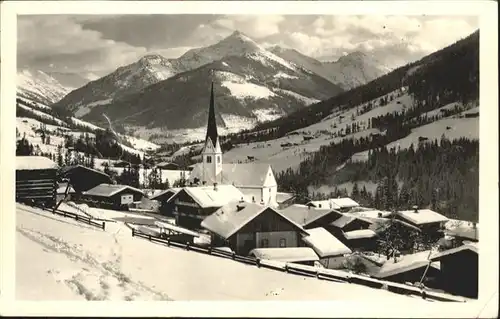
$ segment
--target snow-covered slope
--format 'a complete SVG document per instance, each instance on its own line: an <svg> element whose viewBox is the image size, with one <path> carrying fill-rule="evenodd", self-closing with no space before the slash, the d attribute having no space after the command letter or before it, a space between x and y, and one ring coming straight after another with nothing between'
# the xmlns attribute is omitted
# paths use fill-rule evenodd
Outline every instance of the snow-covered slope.
<svg viewBox="0 0 500 319"><path fill-rule="evenodd" d="M365 300L385 302L390 300L399 304L422 305L429 303L421 298L412 298L382 290L353 284L330 282L242 264L231 260L159 245L131 236L131 230L121 222L107 222L105 231L33 208L17 204L16 209L16 298L23 300L134 300L138 301L161 300L343 300ZM33 260L44 260L34 264Z"/></svg>
<svg viewBox="0 0 500 319"><path fill-rule="evenodd" d="M28 98L34 101L49 105L58 101L71 91L73 88L69 87L65 87L55 79L49 75L39 70L34 71L32 70L25 69L19 71L17 74L17 94L22 97Z"/></svg>
<svg viewBox="0 0 500 319"><path fill-rule="evenodd" d="M223 155L224 162L230 162L247 161L247 156L255 156L255 162L270 163L276 172L282 171L288 168L296 168L309 154L318 151L322 145L328 145L333 142L337 143L344 139L366 137L372 134L384 134L377 129L368 128L368 119L394 112L399 112L413 106L412 97L398 90L383 96L394 97L387 105L376 107L369 111L358 116L357 109L370 102L377 105L378 98L363 104L344 111L334 112L319 122L304 128L291 132L286 136L278 139L262 142L256 142L238 145ZM427 137L431 140L440 138L443 134L450 139L465 137L479 139L479 117L471 118L465 118L458 116L451 116L415 129L409 136L388 145L397 147L406 148L412 143L416 145L420 136ZM344 128L354 122L360 123L360 131L353 134L345 134ZM353 161L366 159L367 151L353 155ZM473 108L467 112L473 112Z"/></svg>

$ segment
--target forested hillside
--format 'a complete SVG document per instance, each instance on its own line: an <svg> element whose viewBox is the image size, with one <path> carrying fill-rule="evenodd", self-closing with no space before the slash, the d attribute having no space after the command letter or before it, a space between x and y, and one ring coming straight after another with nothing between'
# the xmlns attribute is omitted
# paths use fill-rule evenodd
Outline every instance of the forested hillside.
<svg viewBox="0 0 500 319"><path fill-rule="evenodd" d="M260 132L255 138L265 139L269 136L277 136L324 118L334 108L350 108L404 86L413 99L414 104L400 111L371 118L368 122L368 128L378 128L383 134L358 138L346 138L340 142L321 147L319 151L302 161L298 169L289 169L277 175L278 184L286 191L307 194L309 185L339 185L346 182L371 182L379 185L373 195L356 185L349 195L367 205L381 209L408 209L413 205L435 208L450 217L478 221L479 141L465 138L449 140L443 136L440 140L429 139L424 136L420 137L418 145L411 145L409 149L386 148L387 144L401 139L410 134L412 130L442 118L454 118L459 120L479 113L464 115L464 111L478 105L479 97L479 31L467 38L429 56L416 63L406 66L363 86L340 95L330 100L311 107L308 112L296 113L269 124L272 128L267 132ZM351 162L352 155L368 150L368 162ZM347 195L345 189L337 189L332 196ZM372 107L370 102L357 112L362 114ZM378 102L382 106L388 102L386 98L380 98ZM354 124L346 130L355 131L359 128ZM445 105L452 106L438 110Z"/></svg>

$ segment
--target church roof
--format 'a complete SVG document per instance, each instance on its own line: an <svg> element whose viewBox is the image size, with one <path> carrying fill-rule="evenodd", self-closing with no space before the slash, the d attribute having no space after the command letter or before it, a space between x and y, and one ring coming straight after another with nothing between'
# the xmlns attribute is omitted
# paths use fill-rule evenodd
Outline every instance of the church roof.
<svg viewBox="0 0 500 319"><path fill-rule="evenodd" d="M229 163L227 164L222 164L222 172L216 178L216 180L206 180L207 183L211 184L215 182L223 184L233 184L237 187L259 187L263 186L270 166L268 164L252 163ZM203 178L203 164L199 162L193 169L190 175L190 179L198 178L201 182Z"/></svg>
<svg viewBox="0 0 500 319"><path fill-rule="evenodd" d="M207 143L209 139L213 145L214 148L216 148L216 144L218 137L217 127L216 122L215 108L214 97L214 90L213 83L212 83L209 109L208 118L207 129L205 143Z"/></svg>

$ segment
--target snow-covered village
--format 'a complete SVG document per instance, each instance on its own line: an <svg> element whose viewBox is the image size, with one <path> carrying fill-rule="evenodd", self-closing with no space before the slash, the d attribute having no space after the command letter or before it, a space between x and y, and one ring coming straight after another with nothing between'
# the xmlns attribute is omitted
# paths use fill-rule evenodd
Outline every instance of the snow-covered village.
<svg viewBox="0 0 500 319"><path fill-rule="evenodd" d="M438 302L468 303L479 299L479 18L471 16L385 16L381 18L324 15L265 17L218 15L157 15L104 15L18 16L15 185L15 293L18 300L121 301L163 301L230 300L253 301L311 300L330 301L367 299L394 304L409 303L421 307ZM407 47L390 46L395 37L407 37ZM445 23L447 36L432 36Z"/></svg>

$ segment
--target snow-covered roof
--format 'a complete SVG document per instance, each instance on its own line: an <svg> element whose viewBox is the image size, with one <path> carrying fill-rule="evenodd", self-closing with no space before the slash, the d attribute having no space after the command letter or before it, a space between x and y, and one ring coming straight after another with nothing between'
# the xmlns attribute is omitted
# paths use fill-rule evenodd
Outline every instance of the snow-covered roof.
<svg viewBox="0 0 500 319"><path fill-rule="evenodd" d="M233 235L244 226L262 213L269 210L283 218L300 231L306 233L302 227L281 214L276 210L271 207L259 205L260 204L241 202L230 202L220 208L214 213L204 219L201 224L202 227L226 239Z"/></svg>
<svg viewBox="0 0 500 319"><path fill-rule="evenodd" d="M458 247L439 252L431 256L431 260L436 261L440 260L442 257L461 252L467 250L469 250L477 254L478 252L478 247L477 243L473 243L469 242L469 243L462 245Z"/></svg>
<svg viewBox="0 0 500 319"><path fill-rule="evenodd" d="M63 167L60 172L60 175L63 176L71 175L71 173L77 170L83 170L87 172L91 172L102 176L107 178L111 181L110 176L105 173L96 169L95 169L78 164L79 165L75 165L67 166Z"/></svg>
<svg viewBox="0 0 500 319"><path fill-rule="evenodd" d="M277 192L276 195L276 200L278 203L282 203L294 197L294 194L290 193L282 192Z"/></svg>
<svg viewBox="0 0 500 319"><path fill-rule="evenodd" d="M318 208L326 208L337 209L354 207L358 207L359 205L358 203L351 199L347 197L343 198L332 198L325 200L315 201L311 201L307 203L307 205L311 205Z"/></svg>
<svg viewBox="0 0 500 319"><path fill-rule="evenodd" d="M479 239L479 230L476 228L468 227L464 226L460 226L455 228L447 230L446 234L450 236L464 238L471 240L478 241Z"/></svg>
<svg viewBox="0 0 500 319"><path fill-rule="evenodd" d="M305 205L310 206L312 206L317 208L326 209L340 209L341 207L335 204L330 200L320 200L318 201L310 201Z"/></svg>
<svg viewBox="0 0 500 319"><path fill-rule="evenodd" d="M352 222L356 220L356 217L346 215L342 215L342 216L330 224L332 225L339 228L343 228Z"/></svg>
<svg viewBox="0 0 500 319"><path fill-rule="evenodd" d="M195 201L203 208L210 207L221 207L225 205L230 202L242 200L240 198L244 198L244 194L238 189L232 185L217 185L216 187L212 186L185 187L174 195L175 196L181 193L181 191L184 191Z"/></svg>
<svg viewBox="0 0 500 319"><path fill-rule="evenodd" d="M140 190L131 186L125 185L103 184L101 184L89 190L84 193L86 195L95 196L106 197L110 197L126 189L130 190L137 193L144 195L144 193Z"/></svg>
<svg viewBox="0 0 500 319"><path fill-rule="evenodd" d="M319 259L318 255L314 251L313 249L306 247L286 247L284 248L257 248L250 251L249 255L261 259L274 260L286 262L295 262L314 261L318 261Z"/></svg>
<svg viewBox="0 0 500 319"><path fill-rule="evenodd" d="M167 223L168 222L154 221L155 225L160 228L164 228L170 230L180 233L188 235L195 237L200 237L200 234L191 230Z"/></svg>
<svg viewBox="0 0 500 319"><path fill-rule="evenodd" d="M330 201L334 202L332 203L342 208L355 207L361 206L359 204L350 198L349 197L345 197L343 198L331 198Z"/></svg>
<svg viewBox="0 0 500 319"><path fill-rule="evenodd" d="M53 169L57 169L58 165L53 161L47 157L39 156L16 156L16 170L32 170Z"/></svg>
<svg viewBox="0 0 500 319"><path fill-rule="evenodd" d="M329 232L321 227L312 229L308 229L309 236L302 237L305 242L321 257L328 257L337 256L353 252L338 239Z"/></svg>
<svg viewBox="0 0 500 319"><path fill-rule="evenodd" d="M300 225L305 226L329 214L342 214L330 209L323 209L306 206L306 205L295 204L291 205L280 211L283 215Z"/></svg>
<svg viewBox="0 0 500 319"><path fill-rule="evenodd" d="M155 194L155 195L149 198L152 200L157 200L161 197L162 197L166 194L171 194L167 200L169 200L174 195L182 189L183 188L170 188L166 190L163 190Z"/></svg>
<svg viewBox="0 0 500 319"><path fill-rule="evenodd" d="M444 222L448 221L448 218L440 214L429 209L418 209L417 211L413 210L398 211L397 214L403 218L417 225L420 225L432 223Z"/></svg>
<svg viewBox="0 0 500 319"><path fill-rule="evenodd" d="M247 186L260 187L264 185L265 180L270 167L268 164L252 163L231 163L229 164L222 164L222 171L215 179L217 180L206 180L207 183L222 182L222 184L234 184L235 186L242 187ZM192 181L196 178L203 182L203 163L199 163L194 165L190 177L190 181Z"/></svg>
<svg viewBox="0 0 500 319"><path fill-rule="evenodd" d="M385 278L396 275L402 273L414 270L422 267L426 267L429 263L430 251L423 251L413 254L403 255L397 258L395 263L393 258L392 258L384 262L384 265L380 268L378 273L372 275L377 278ZM439 269L439 263L432 263L431 266L435 268Z"/></svg>
<svg viewBox="0 0 500 319"><path fill-rule="evenodd" d="M385 218L391 215L391 211L382 211L374 209L361 207L355 207L344 214L357 217L378 218Z"/></svg>
<svg viewBox="0 0 500 319"><path fill-rule="evenodd" d="M362 229L360 230L356 230L344 233L344 237L348 240L357 239L368 238L372 238L376 236L376 234L373 230L369 229Z"/></svg>

